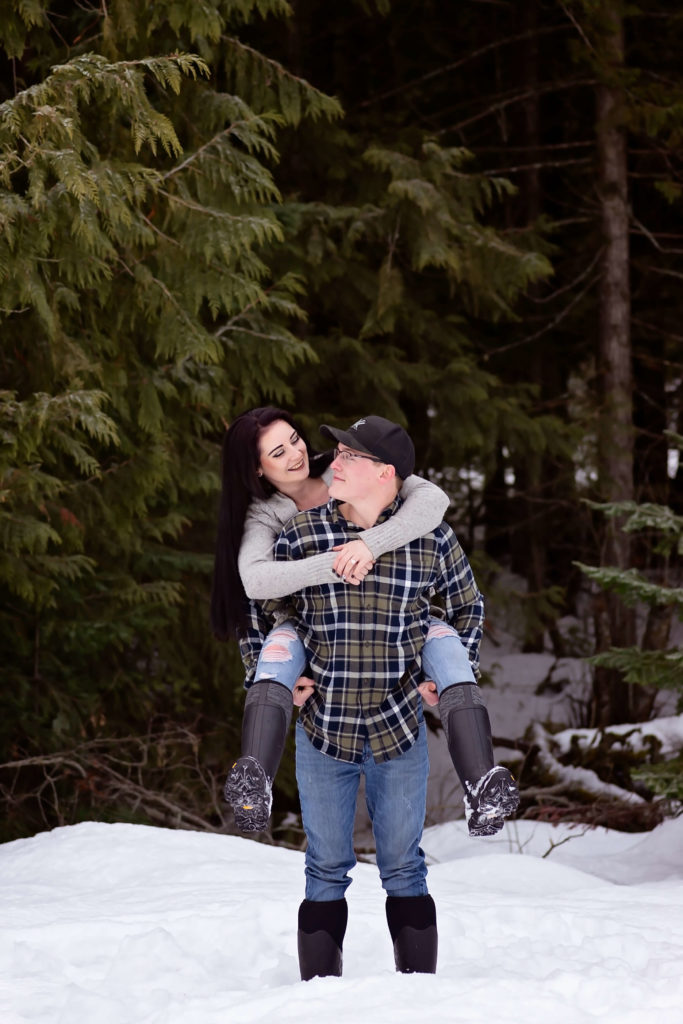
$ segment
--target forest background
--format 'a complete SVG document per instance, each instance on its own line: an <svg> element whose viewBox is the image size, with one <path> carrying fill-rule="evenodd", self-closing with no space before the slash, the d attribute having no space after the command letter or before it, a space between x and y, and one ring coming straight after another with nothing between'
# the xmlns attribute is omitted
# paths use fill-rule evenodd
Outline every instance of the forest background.
<svg viewBox="0 0 683 1024"><path fill-rule="evenodd" d="M590 656L593 684L580 723L597 729L591 763L604 777L647 796L650 817L620 817L621 828L648 826L682 807L683 760L616 749L609 725L647 720L660 687L682 691L683 657L669 637L683 600L680 565L683 531L681 265L683 249L683 13L675 0L639 5L607 0L465 0L452 4L407 0L200 0L5 0L0 11L0 788L2 841L85 819L122 820L226 831L220 792L229 751L237 750L243 693L237 645L213 640L208 622L221 440L230 419L250 406L274 402L294 411L316 445L320 421L343 424L369 410L405 422L416 441L419 470L450 491L452 522L486 594L521 611L520 649ZM532 742L522 738L524 815L538 818L561 805L537 797L547 779ZM590 606L591 630L571 638L556 626L581 601ZM575 785L562 815L581 819L593 798ZM278 807L297 810L291 770L279 777Z"/></svg>

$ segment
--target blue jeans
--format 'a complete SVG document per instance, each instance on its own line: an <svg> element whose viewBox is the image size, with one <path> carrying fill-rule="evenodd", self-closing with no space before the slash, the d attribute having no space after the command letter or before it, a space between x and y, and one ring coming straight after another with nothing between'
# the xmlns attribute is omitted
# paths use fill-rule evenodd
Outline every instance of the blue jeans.
<svg viewBox="0 0 683 1024"><path fill-rule="evenodd" d="M467 653L455 630L440 619L431 618L428 632L421 652L424 677L435 681L439 695L446 687L459 683L476 683ZM305 649L292 624L287 621L271 630L263 645L256 668L255 681L266 680L276 680L293 690L299 676L305 672L307 661Z"/></svg>
<svg viewBox="0 0 683 1024"><path fill-rule="evenodd" d="M356 862L353 844L353 833L357 798L361 775L365 776L366 800L376 845L376 858L383 888L389 896L405 897L426 895L428 891L426 882L427 868L420 842L424 825L429 764L425 722L421 721L418 739L408 751L388 761L375 764L367 742L361 764L337 760L315 749L299 720L296 726L296 773L302 812L302 819L308 842L305 858L306 900L327 901L341 899L351 882L349 872Z"/></svg>

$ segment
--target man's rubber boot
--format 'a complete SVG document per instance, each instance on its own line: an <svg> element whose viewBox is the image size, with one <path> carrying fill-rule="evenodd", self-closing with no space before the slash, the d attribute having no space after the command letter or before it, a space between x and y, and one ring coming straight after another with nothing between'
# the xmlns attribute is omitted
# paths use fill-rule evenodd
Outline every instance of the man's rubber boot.
<svg viewBox="0 0 683 1024"><path fill-rule="evenodd" d="M386 916L393 944L396 970L402 973L436 973L438 942L435 903L430 895L413 897L386 897Z"/></svg>
<svg viewBox="0 0 683 1024"><path fill-rule="evenodd" d="M513 776L507 768L494 766L494 759L490 719L478 686L467 683L448 686L440 695L439 706L451 758L463 788L468 829L471 836L488 836L496 834L503 828L505 817L513 813L519 805L519 791Z"/></svg>
<svg viewBox="0 0 683 1024"><path fill-rule="evenodd" d="M298 920L298 951L301 980L307 981L314 977L342 976L342 951L348 916L347 900L343 899L325 902L304 900L299 907Z"/></svg>
<svg viewBox="0 0 683 1024"><path fill-rule="evenodd" d="M224 798L234 809L236 827L246 833L264 831L268 825L272 801L272 783L280 763L291 718L293 703L291 690L283 684L272 681L261 681L253 684L247 692L242 725L242 755L231 767L224 789Z"/></svg>

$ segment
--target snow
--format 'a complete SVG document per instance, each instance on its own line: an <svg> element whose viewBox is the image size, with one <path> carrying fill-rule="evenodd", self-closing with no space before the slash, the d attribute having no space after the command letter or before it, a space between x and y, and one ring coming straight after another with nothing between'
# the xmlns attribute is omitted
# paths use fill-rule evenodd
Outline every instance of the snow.
<svg viewBox="0 0 683 1024"><path fill-rule="evenodd" d="M297 908L303 896L303 853L246 838L126 824L88 822L0 845L0 1024L352 1024L408 1022L463 1024L683 1024L683 815L641 835L524 820L508 823L500 836L474 840L467 835L459 789L441 735L429 733L431 773L424 841L439 924L439 962L436 976L396 974L376 866L364 859L352 872L343 977L299 981L296 947ZM585 665L579 660L516 654L507 643L483 645L482 662L495 685L486 691L495 736L508 739L521 737L530 724L540 738L539 724L572 725L574 708L585 696ZM670 707L632 739L637 744L652 734L668 752L683 746L683 718ZM589 744L591 732L568 729L545 736L560 750L576 735ZM357 848L369 848L367 820L361 811L357 820ZM501 746L499 756L513 758L514 750Z"/></svg>
<svg viewBox="0 0 683 1024"><path fill-rule="evenodd" d="M623 1024L681 1024L683 1016L683 817L638 835L522 821L508 825L499 838L470 840L461 820L428 828L423 844L430 863L429 884L438 909L440 950L437 976L396 975L376 866L360 862L352 872L343 977L299 981L296 951L296 913L303 894L303 854L240 837L119 824L88 822L0 845L0 1020L5 1024L243 1024L321 1020L334 1024L420 1020L504 1024L537 1019L559 1024L600 1021Z"/></svg>
<svg viewBox="0 0 683 1024"><path fill-rule="evenodd" d="M622 737L623 742L628 742L630 748L638 751L649 748L648 740L655 740L662 756L673 756L683 748L683 715L665 716L649 722L613 725L604 730L614 737ZM553 735L553 740L562 752L567 752L575 741L583 750L596 741L596 729L577 729L563 730Z"/></svg>

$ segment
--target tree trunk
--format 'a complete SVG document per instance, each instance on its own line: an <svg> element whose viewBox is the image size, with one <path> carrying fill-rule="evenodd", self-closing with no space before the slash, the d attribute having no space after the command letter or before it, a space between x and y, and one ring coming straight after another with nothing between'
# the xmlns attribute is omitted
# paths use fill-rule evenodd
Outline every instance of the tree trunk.
<svg viewBox="0 0 683 1024"><path fill-rule="evenodd" d="M521 177L520 189L526 223L531 224L538 220L541 210L540 171L537 165L539 140L538 55L538 5L536 0L519 0L517 7L519 31L531 33L521 43L523 76L522 86L527 97L522 106L521 139L527 153L528 167ZM547 544L545 515L541 511L541 478L542 456L527 456L523 472L524 480L519 480L523 485L525 511L523 528L524 546L527 550L526 567L527 590L529 594L539 594L545 585ZM545 346L534 343L529 354L532 378L542 396L543 390L544 365L546 358ZM545 629L543 623L539 623L527 629L523 650L537 652L543 650ZM532 284L528 293L538 292L538 286Z"/></svg>
<svg viewBox="0 0 683 1024"><path fill-rule="evenodd" d="M602 279L600 292L599 353L600 412L598 446L599 491L603 500L612 502L633 498L632 371L630 327L629 222L626 134L622 118L623 96L617 77L624 64L624 30L621 4L616 0L605 0L600 12L602 33L600 41L604 79L597 89L597 116L598 184L603 242ZM632 711L630 690L613 671L597 670L595 682L596 725L629 720ZM626 569L630 563L630 537L621 531L619 520L608 518L605 525L601 564ZM634 615L616 596L606 598L610 645L629 646L634 642Z"/></svg>

